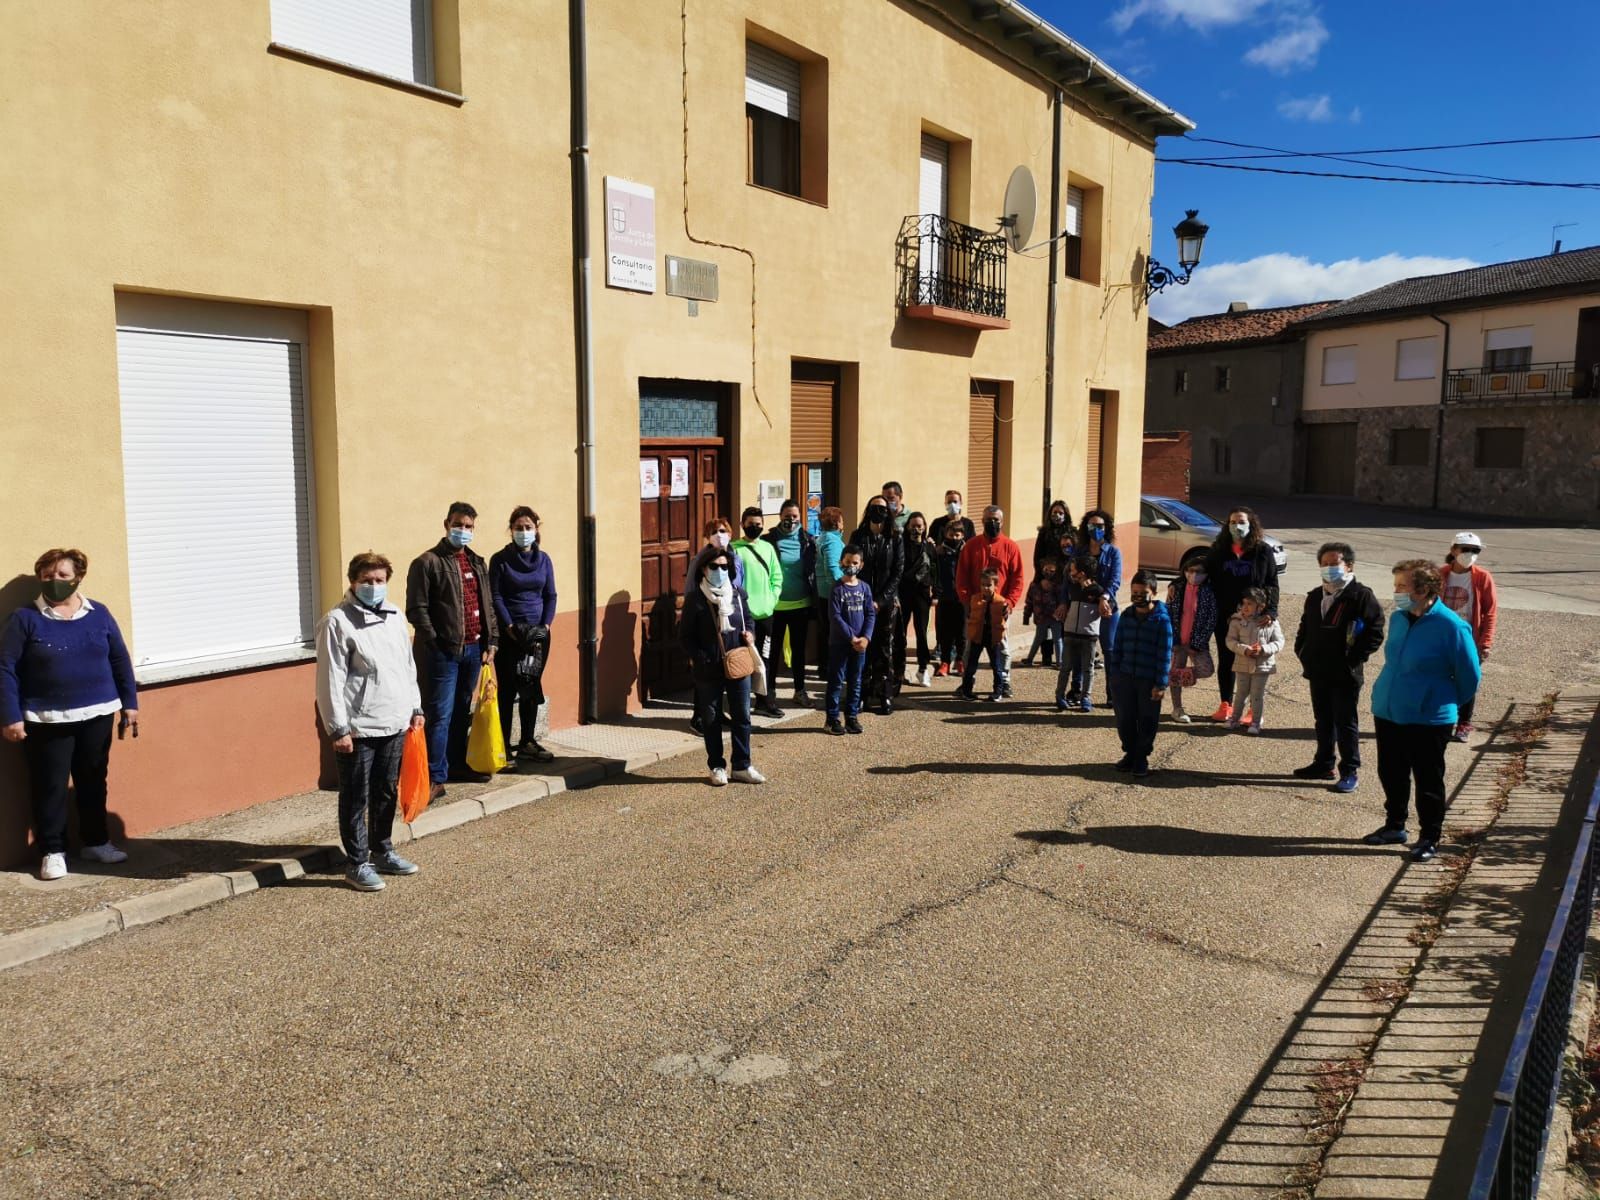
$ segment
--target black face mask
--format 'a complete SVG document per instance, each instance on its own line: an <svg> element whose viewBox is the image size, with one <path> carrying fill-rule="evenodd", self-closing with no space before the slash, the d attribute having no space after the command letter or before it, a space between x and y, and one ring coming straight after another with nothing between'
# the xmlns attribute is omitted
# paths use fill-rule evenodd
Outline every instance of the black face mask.
<svg viewBox="0 0 1600 1200"><path fill-rule="evenodd" d="M746 539L753 541L760 537L762 530L762 525L752 523L744 526L743 531Z"/></svg>
<svg viewBox="0 0 1600 1200"><path fill-rule="evenodd" d="M945 540L945 546L951 549L959 551L963 543L963 539L959 538L951 538Z"/></svg>
<svg viewBox="0 0 1600 1200"><path fill-rule="evenodd" d="M1147 607L1150 603L1150 596L1146 594L1134 596L1132 601L1135 607L1140 608Z"/></svg>
<svg viewBox="0 0 1600 1200"><path fill-rule="evenodd" d="M999 536L1001 529L1001 523L1000 519L988 518L983 521L983 527L985 534L991 538Z"/></svg>
<svg viewBox="0 0 1600 1200"><path fill-rule="evenodd" d="M868 509L867 518L869 524L882 524L887 518L887 508L872 507Z"/></svg>
<svg viewBox="0 0 1600 1200"><path fill-rule="evenodd" d="M780 519L779 523L780 529L785 534L792 533L798 525L798 519L793 517L787 517Z"/></svg>

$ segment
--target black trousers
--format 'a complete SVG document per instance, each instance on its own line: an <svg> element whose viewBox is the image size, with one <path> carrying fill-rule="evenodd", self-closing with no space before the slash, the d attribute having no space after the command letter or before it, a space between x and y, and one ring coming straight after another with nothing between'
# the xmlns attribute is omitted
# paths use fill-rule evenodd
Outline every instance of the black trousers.
<svg viewBox="0 0 1600 1200"><path fill-rule="evenodd" d="M23 745L30 772L34 832L41 855L66 852L69 782L76 801L79 835L83 846L100 846L109 840L106 815L108 764L116 714L108 714L81 721L56 723L28 722Z"/></svg>
<svg viewBox="0 0 1600 1200"><path fill-rule="evenodd" d="M894 673L894 645L898 620L898 605L886 605L877 615L873 634L866 655L863 674L863 695L871 702L894 696L898 690Z"/></svg>
<svg viewBox="0 0 1600 1200"><path fill-rule="evenodd" d="M510 644L513 640L507 630L495 656L495 670L498 693L498 709L504 742L509 752L512 748L513 713L520 713L520 745L535 743L538 711L545 698L542 686L542 677L546 662L548 637L544 637L528 648ZM532 659L533 673L526 676L519 674L519 667L525 657Z"/></svg>
<svg viewBox="0 0 1600 1200"><path fill-rule="evenodd" d="M1406 823L1413 780L1415 784L1417 814L1422 838L1437 841L1441 835L1446 803L1445 770L1446 752L1453 730L1452 725L1405 725L1377 719L1375 723L1379 778L1385 794L1386 822L1390 828L1403 828Z"/></svg>
<svg viewBox="0 0 1600 1200"><path fill-rule="evenodd" d="M910 633L914 630L916 639L918 670L924 669L929 665L931 657L928 623L933 600L924 596L903 597L895 629L893 676L896 693L904 676L909 650Z"/></svg>
<svg viewBox="0 0 1600 1200"><path fill-rule="evenodd" d="M1226 621L1219 608L1218 615L1219 627L1216 631L1216 653L1215 658L1216 672L1221 698L1224 703L1231 703L1234 690L1234 666L1235 654L1226 646Z"/></svg>
<svg viewBox="0 0 1600 1200"><path fill-rule="evenodd" d="M808 632L811 616L811 605L793 609L779 609L772 614L770 628L771 643L767 658L768 694L770 698L776 699L780 669L783 664L783 648L785 633L789 635L793 685L796 692L804 691L805 668Z"/></svg>
<svg viewBox="0 0 1600 1200"><path fill-rule="evenodd" d="M966 651L966 615L963 605L954 597L938 601L935 616L935 629L937 638L939 661L956 665L964 662Z"/></svg>
<svg viewBox="0 0 1600 1200"><path fill-rule="evenodd" d="M1309 683L1317 747L1314 762L1315 767L1332 768L1337 762L1341 774L1354 774L1361 765L1359 741L1359 709L1360 685L1313 680Z"/></svg>
<svg viewBox="0 0 1600 1200"><path fill-rule="evenodd" d="M1476 695L1471 700L1458 706L1458 724L1468 724L1472 723L1475 706Z"/></svg>
<svg viewBox="0 0 1600 1200"><path fill-rule="evenodd" d="M397 807L397 785L405 736L404 731L387 736L353 738L353 751L349 754L336 754L339 782L338 809L341 841L349 863L356 866L369 861L369 850L382 854L392 851L392 830Z"/></svg>

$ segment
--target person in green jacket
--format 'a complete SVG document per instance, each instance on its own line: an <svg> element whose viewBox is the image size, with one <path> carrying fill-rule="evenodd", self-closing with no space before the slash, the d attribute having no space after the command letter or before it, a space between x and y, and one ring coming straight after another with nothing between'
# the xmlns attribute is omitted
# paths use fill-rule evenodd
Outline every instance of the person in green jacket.
<svg viewBox="0 0 1600 1200"><path fill-rule="evenodd" d="M773 630L773 617L780 595L783 578L776 549L762 538L763 518L760 508L751 505L741 513L741 538L731 545L742 561L746 595L754 626L757 653L765 655ZM783 714L773 696L773 681L769 681L767 694L756 699L754 709L768 715L776 716Z"/></svg>

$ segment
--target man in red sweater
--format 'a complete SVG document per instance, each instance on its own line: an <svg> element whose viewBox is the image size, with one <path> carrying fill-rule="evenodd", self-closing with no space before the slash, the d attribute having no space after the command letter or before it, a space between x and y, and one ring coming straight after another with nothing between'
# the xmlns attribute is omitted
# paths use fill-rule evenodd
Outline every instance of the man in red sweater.
<svg viewBox="0 0 1600 1200"><path fill-rule="evenodd" d="M968 541L961 554L956 571L957 594L965 610L970 614L972 599L982 593L982 572L992 568L998 573L996 593L1005 601L1008 615L1022 603L1025 587L1022 555L1017 543L1003 533L1004 511L997 505L989 505L983 510L982 533ZM1007 671L1007 677L1000 690L1003 697L1010 698L1011 690Z"/></svg>

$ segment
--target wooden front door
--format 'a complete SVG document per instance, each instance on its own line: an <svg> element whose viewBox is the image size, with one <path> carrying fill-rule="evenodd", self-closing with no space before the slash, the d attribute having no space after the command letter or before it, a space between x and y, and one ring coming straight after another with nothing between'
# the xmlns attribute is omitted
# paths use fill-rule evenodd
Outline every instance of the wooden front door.
<svg viewBox="0 0 1600 1200"><path fill-rule="evenodd" d="M1355 494L1355 462L1357 446L1357 422L1341 422L1307 426L1305 492L1314 495L1351 496Z"/></svg>
<svg viewBox="0 0 1600 1200"><path fill-rule="evenodd" d="M641 441L641 555L642 653L640 667L640 692L643 699L688 689L692 684L688 661L678 643L678 621L690 563L703 543L702 531L706 522L726 512L722 439L701 441L651 440ZM653 474L657 495L647 497L646 480Z"/></svg>

